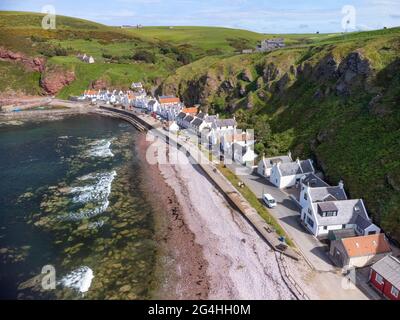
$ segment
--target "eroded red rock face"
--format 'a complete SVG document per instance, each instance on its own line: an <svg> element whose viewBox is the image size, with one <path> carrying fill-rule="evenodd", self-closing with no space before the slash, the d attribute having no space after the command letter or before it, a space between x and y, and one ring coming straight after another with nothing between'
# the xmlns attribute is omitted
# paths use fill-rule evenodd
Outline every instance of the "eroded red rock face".
<svg viewBox="0 0 400 320"><path fill-rule="evenodd" d="M107 88L110 87L110 86L107 80L103 79L99 79L92 83L92 89L98 90L102 90Z"/></svg>
<svg viewBox="0 0 400 320"><path fill-rule="evenodd" d="M21 63L27 70L32 71L43 72L43 71L45 67L45 62L46 62L44 58L38 57L33 58L25 56L24 54L18 52L14 52L10 50L0 47L0 59L2 60Z"/></svg>
<svg viewBox="0 0 400 320"><path fill-rule="evenodd" d="M74 71L67 71L60 69L46 69L42 74L40 83L43 89L49 94L54 95L58 93L63 87L68 85L76 79Z"/></svg>

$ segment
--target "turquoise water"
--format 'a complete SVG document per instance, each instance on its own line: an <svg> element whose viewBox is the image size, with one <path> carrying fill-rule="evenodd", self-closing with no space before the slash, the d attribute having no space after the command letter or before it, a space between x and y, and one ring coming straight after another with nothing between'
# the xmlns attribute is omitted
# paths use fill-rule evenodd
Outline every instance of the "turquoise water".
<svg viewBox="0 0 400 320"><path fill-rule="evenodd" d="M154 238L154 214L148 195L143 191L142 171L135 144L139 133L125 122L96 116L80 116L52 122L29 123L19 126L0 126L0 299L142 299L151 297L155 277L154 272L157 248ZM41 284L41 270L46 265L54 266L56 289L44 290Z"/></svg>

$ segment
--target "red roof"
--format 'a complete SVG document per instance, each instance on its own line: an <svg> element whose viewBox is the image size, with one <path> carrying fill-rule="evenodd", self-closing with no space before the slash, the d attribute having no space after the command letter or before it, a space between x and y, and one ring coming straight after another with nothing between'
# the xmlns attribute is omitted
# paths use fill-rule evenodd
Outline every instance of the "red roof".
<svg viewBox="0 0 400 320"><path fill-rule="evenodd" d="M161 98L160 96L159 100L160 104L171 103L180 103L180 99L176 97L165 97Z"/></svg>
<svg viewBox="0 0 400 320"><path fill-rule="evenodd" d="M349 257L355 257L362 256L373 255L391 252L391 248L384 234L378 234L363 236L347 238L341 240L347 252Z"/></svg>
<svg viewBox="0 0 400 320"><path fill-rule="evenodd" d="M194 115L198 113L198 108L196 107L193 107L189 108L185 108L181 111L184 113L189 114L194 114Z"/></svg>

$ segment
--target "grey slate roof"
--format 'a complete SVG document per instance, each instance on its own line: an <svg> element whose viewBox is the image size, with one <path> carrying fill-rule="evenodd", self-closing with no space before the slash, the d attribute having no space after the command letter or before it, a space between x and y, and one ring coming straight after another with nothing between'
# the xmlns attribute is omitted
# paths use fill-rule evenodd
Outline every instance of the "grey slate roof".
<svg viewBox="0 0 400 320"><path fill-rule="evenodd" d="M307 159L309 160L306 160L300 161L301 168L304 174L305 173L313 173L314 171L311 161L311 160Z"/></svg>
<svg viewBox="0 0 400 320"><path fill-rule="evenodd" d="M324 181L316 175L313 173L309 173L311 174L307 174L303 180L302 179L303 184L308 185L313 188L325 187L329 187L329 184Z"/></svg>
<svg viewBox="0 0 400 320"><path fill-rule="evenodd" d="M220 128L223 127L236 126L236 121L233 119L216 119L214 122L215 126Z"/></svg>
<svg viewBox="0 0 400 320"><path fill-rule="evenodd" d="M360 229L364 230L369 227L373 223L368 219L366 219L359 215L356 219L355 223Z"/></svg>
<svg viewBox="0 0 400 320"><path fill-rule="evenodd" d="M310 188L309 192L313 202L317 202L337 200L347 200L347 196L345 192L341 187L337 186L330 186L326 187L320 187Z"/></svg>
<svg viewBox="0 0 400 320"><path fill-rule="evenodd" d="M337 211L338 209L334 202L321 202L317 204L319 208L322 212L333 211Z"/></svg>
<svg viewBox="0 0 400 320"><path fill-rule="evenodd" d="M189 122L193 121L194 117L190 115L187 115L184 119L184 121L191 123Z"/></svg>
<svg viewBox="0 0 400 320"><path fill-rule="evenodd" d="M187 115L183 112L181 112L177 115L177 119L184 119L186 116Z"/></svg>
<svg viewBox="0 0 400 320"><path fill-rule="evenodd" d="M206 123L212 123L218 119L216 115L210 115L212 116L208 115L210 116L205 117L205 119L204 119Z"/></svg>
<svg viewBox="0 0 400 320"><path fill-rule="evenodd" d="M284 156L280 156L267 158L264 159L265 167L268 168L272 168L275 163L287 163L292 162L292 160L289 156L285 155Z"/></svg>
<svg viewBox="0 0 400 320"><path fill-rule="evenodd" d="M385 257L374 264L373 264L371 268L389 282L395 287L399 290L400 290L400 261L392 256L387 256Z"/></svg>
<svg viewBox="0 0 400 320"><path fill-rule="evenodd" d="M198 118L197 118L190 124L196 127L200 127L203 122L203 120Z"/></svg>
<svg viewBox="0 0 400 320"><path fill-rule="evenodd" d="M279 167L279 168L281 172L282 176L288 176L300 174L304 173L304 174L308 173L312 173L314 171L311 162L311 160L307 159L309 160L304 160L299 162L299 164L297 161L288 163L281 163Z"/></svg>
<svg viewBox="0 0 400 320"><path fill-rule="evenodd" d="M333 201L338 210L337 216L326 217L322 217L318 212L318 203L312 203L313 208L316 213L316 218L320 226L338 225L349 224L355 224L359 215L364 219L369 220L366 210L364 208L363 201L360 199L350 199L352 200ZM323 203L329 203L328 201Z"/></svg>
<svg viewBox="0 0 400 320"><path fill-rule="evenodd" d="M204 120L204 119L206 116L207 115L203 112L201 112L197 114L197 117Z"/></svg>
<svg viewBox="0 0 400 320"><path fill-rule="evenodd" d="M159 95L159 99L174 98L175 98L177 97L172 95L168 95L162 96L164 95L160 96Z"/></svg>

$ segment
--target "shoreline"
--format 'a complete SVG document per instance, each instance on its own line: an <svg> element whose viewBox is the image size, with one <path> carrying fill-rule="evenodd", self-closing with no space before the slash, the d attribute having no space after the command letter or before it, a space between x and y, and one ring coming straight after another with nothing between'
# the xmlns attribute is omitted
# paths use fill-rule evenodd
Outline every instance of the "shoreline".
<svg viewBox="0 0 400 320"><path fill-rule="evenodd" d="M177 300L187 299L194 300L203 300L208 298L209 294L209 278L207 274L208 263L203 254L203 249L196 241L194 234L187 225L185 215L173 189L169 186L157 165L148 164L145 159L145 155L149 142L147 142L145 134L139 134L136 143L136 147L142 162L144 187L149 195L156 195L152 202L156 211L155 215L156 241L160 245L156 267L156 279L161 281L156 286L152 299L159 299L166 300L170 299Z"/></svg>
<svg viewBox="0 0 400 320"><path fill-rule="evenodd" d="M188 289L202 287L208 293L201 298L216 299L252 299L291 300L295 298L281 277L274 253L259 236L240 213L236 211L228 204L223 196L207 178L198 167L190 165L152 165L153 184L158 184L161 176L163 181L172 191L173 203L178 213L175 221L180 221L181 225L170 225L167 232L175 241L165 241L167 249L180 253L174 261L169 261L166 266L167 269L175 268L175 273L179 275L174 284L169 284L169 288L175 288L175 296L167 295L169 299L193 299L193 292ZM204 282L194 283L193 277L185 277L181 267L182 261L177 259L184 259L185 271L192 275L199 270L198 260L194 259L193 255L201 257L202 265L206 270L202 270L202 279L207 281L207 286ZM201 250L195 252L186 246L187 242L178 241L186 233L192 240L191 247ZM164 283L160 289L161 296L168 287Z"/></svg>

